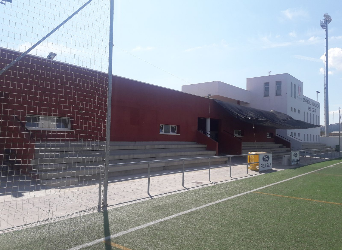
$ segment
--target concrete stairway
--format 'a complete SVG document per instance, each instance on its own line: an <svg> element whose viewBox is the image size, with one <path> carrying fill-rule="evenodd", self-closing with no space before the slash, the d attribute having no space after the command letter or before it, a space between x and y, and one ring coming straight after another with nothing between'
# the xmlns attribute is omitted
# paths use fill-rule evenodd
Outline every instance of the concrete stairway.
<svg viewBox="0 0 342 250"><path fill-rule="evenodd" d="M321 143L302 143L302 150L308 150L317 149L321 151L323 151L331 149L330 147L325 144Z"/></svg>
<svg viewBox="0 0 342 250"><path fill-rule="evenodd" d="M88 182L90 180L98 179L103 170L104 158L104 142L44 142L35 144L35 157L32 161L33 170L31 175L35 175L40 181L42 185L59 187L79 184ZM150 164L151 171L159 171L165 169L181 168L184 162L184 167L195 166L208 166L208 158L215 155L215 151L207 151L205 145L196 144L195 142L111 142L109 162L109 176L116 176L147 172L148 164ZM221 164L226 162L228 158L216 158L214 157L210 160L212 165Z"/></svg>
<svg viewBox="0 0 342 250"><path fill-rule="evenodd" d="M273 142L242 142L242 154L248 154L248 152L263 152L272 153L272 159L275 160L281 160L284 154L285 155L289 155L291 151L291 149L290 148L286 148L285 146L281 144L277 144Z"/></svg>

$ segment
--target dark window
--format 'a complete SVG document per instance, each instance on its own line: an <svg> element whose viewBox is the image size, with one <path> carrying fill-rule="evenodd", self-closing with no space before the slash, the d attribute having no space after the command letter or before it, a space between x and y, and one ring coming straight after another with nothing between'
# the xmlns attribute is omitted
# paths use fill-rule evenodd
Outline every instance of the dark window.
<svg viewBox="0 0 342 250"><path fill-rule="evenodd" d="M281 81L276 81L276 96L281 96Z"/></svg>
<svg viewBox="0 0 342 250"><path fill-rule="evenodd" d="M265 82L267 83L264 83L264 97L268 97L269 95L269 82Z"/></svg>

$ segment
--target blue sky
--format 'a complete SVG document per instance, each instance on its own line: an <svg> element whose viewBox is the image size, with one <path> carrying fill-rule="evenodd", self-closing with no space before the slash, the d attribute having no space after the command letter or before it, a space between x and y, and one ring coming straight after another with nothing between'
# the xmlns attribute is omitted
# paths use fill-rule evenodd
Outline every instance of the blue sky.
<svg viewBox="0 0 342 250"><path fill-rule="evenodd" d="M333 18L329 28L329 72L329 106L331 113L335 110L335 115L330 114L330 123L338 122L337 110L342 104L341 98L342 64L342 1L289 1L243 0L239 1L205 0L175 0L171 1L157 0L115 0L114 32L114 58L113 73L120 76L173 89L180 90L182 85L211 81L222 81L242 88L246 87L246 78L268 75L269 70L273 74L289 73L304 83L304 95L316 100L316 91L320 91L319 98L321 105L321 124L324 124L323 105L323 62L321 58L325 52L325 31L319 26L325 12ZM46 53L43 47L57 48L64 53L58 53L56 59L100 70L106 70L108 26L108 1L95 0L81 14L60 32L48 40L40 49ZM21 1L13 0L12 4L0 7L11 19L28 20L14 24L16 31L9 27L7 39L1 37L0 46L23 50L23 45L29 46L40 36L46 33L78 6L82 5L87 0L64 1L56 0L53 7L50 1L41 0ZM32 30L37 36L28 35L26 30ZM6 23L6 15L0 21ZM38 15L36 10L41 9Z"/></svg>

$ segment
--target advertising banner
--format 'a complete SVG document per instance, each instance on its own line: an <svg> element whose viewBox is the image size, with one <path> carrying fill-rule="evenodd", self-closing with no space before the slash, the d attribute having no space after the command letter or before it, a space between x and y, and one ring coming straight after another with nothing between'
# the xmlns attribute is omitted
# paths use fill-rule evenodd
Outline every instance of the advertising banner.
<svg viewBox="0 0 342 250"><path fill-rule="evenodd" d="M259 171L262 171L272 169L272 154L267 153L265 154L260 154L259 157Z"/></svg>
<svg viewBox="0 0 342 250"><path fill-rule="evenodd" d="M300 159L300 156L299 151L291 151L291 165L295 165L299 163Z"/></svg>

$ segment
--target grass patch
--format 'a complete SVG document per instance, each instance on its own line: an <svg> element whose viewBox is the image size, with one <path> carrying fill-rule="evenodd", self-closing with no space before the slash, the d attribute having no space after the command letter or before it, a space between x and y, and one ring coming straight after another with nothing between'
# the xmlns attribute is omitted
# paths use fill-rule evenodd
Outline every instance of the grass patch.
<svg viewBox="0 0 342 250"><path fill-rule="evenodd" d="M327 204L314 204L307 201L295 200L252 193L196 211L126 235L112 240L117 244L133 249L224 249L228 248L241 249L273 248L278 244L285 247L285 242L290 242L292 247L296 244L304 249L312 245L309 241L321 244L313 235L318 232L315 225L325 231L319 235L331 235L328 246L338 246L333 242L342 243L336 237L335 229L338 235L341 229L336 223L333 214L337 214L341 207ZM339 162L335 160L311 165L295 169L291 169L226 183L150 200L109 210L107 215L96 213L45 225L0 235L1 249L66 249L102 238L104 235L113 234L153 221L196 207L308 172ZM311 174L261 190L263 191L295 196L302 195L307 199L310 195L316 199L328 198L338 202L341 198L337 191L341 186L330 180L336 176ZM337 173L341 167L335 167L316 172L319 173ZM108 245L101 243L87 249L108 249ZM317 192L317 180L321 183L321 193ZM311 220L313 227L304 230ZM331 214L325 211L331 205ZM303 217L301 224L298 217ZM324 219L328 225L323 225Z"/></svg>

